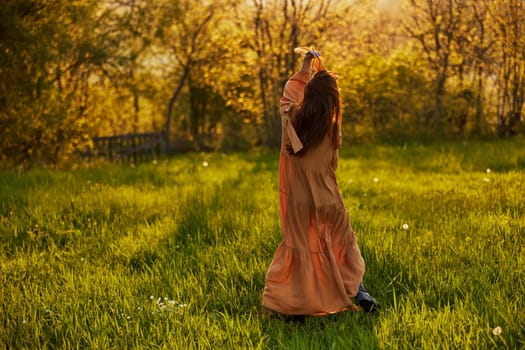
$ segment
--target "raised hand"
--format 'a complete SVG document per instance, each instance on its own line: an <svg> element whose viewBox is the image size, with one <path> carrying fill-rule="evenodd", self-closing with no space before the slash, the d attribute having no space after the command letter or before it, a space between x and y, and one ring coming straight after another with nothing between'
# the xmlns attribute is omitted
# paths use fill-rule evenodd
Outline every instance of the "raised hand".
<svg viewBox="0 0 525 350"><path fill-rule="evenodd" d="M309 56L312 58L317 58L321 56L321 55L320 51L312 50L310 50L306 52L305 57L305 58Z"/></svg>

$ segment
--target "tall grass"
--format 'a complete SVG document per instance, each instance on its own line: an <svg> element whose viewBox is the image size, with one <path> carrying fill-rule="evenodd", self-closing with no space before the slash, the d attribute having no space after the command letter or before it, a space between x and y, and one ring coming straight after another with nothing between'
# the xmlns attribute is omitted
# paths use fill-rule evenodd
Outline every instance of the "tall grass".
<svg viewBox="0 0 525 350"><path fill-rule="evenodd" d="M458 349L525 348L525 139L492 141L343 146L338 173L339 184L367 264L366 286L385 307L378 314L344 313L326 317L307 318L304 323L296 323L262 312L261 299L265 273L281 237L278 213L278 155L273 153L230 154L192 154L139 165L110 165L71 171L36 169L24 173L0 172L0 347L15 348L277 349Z"/></svg>

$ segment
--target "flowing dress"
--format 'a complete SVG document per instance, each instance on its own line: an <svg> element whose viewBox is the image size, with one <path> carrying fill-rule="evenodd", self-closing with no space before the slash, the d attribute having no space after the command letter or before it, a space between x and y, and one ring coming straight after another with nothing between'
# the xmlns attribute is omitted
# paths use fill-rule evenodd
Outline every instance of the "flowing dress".
<svg viewBox="0 0 525 350"><path fill-rule="evenodd" d="M365 271L365 264L360 252L336 179L336 170L338 163L338 151L328 135L317 147L308 150L302 157L288 155L285 145L289 144L297 151L303 147L291 123L298 105L302 101L305 85L310 76L301 71L287 81L280 103L282 126L282 140L280 158L279 178L281 227L283 236L267 272L263 297L263 304L266 308L289 315L322 315L351 309L353 304L351 298L356 296Z"/></svg>

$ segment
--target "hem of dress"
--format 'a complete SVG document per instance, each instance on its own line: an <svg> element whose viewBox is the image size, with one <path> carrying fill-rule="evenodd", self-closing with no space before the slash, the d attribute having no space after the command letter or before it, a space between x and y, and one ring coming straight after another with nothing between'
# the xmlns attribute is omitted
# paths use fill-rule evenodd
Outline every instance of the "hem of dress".
<svg viewBox="0 0 525 350"><path fill-rule="evenodd" d="M281 310L277 307L275 305L271 306L263 302L263 307L266 309L279 314L291 316L326 316L348 311L358 311L355 304L351 304L345 307L336 310L330 311L305 312L293 312Z"/></svg>

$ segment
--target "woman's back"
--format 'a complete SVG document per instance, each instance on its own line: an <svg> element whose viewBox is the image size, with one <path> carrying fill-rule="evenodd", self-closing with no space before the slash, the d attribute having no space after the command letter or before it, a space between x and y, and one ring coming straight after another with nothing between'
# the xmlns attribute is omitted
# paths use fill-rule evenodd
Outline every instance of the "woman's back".
<svg viewBox="0 0 525 350"><path fill-rule="evenodd" d="M305 154L300 157L296 156L290 156L290 160L294 163L305 170L312 171L319 171L336 170L332 168L332 161L334 156L336 156L336 150L331 139L328 135L325 135L323 141L315 147L308 150Z"/></svg>

